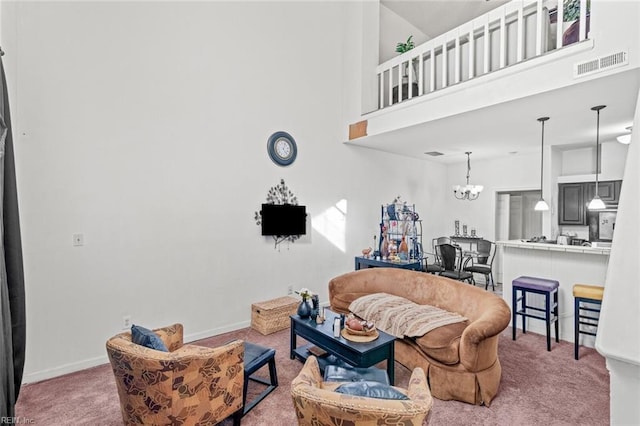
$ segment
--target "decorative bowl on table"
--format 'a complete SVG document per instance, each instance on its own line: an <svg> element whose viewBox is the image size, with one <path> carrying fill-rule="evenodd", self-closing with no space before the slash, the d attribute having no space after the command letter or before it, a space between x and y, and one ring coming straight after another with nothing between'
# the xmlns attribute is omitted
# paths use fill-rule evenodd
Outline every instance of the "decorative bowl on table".
<svg viewBox="0 0 640 426"><path fill-rule="evenodd" d="M370 336L376 334L377 330L373 322L361 320L354 317L348 320L345 324L345 329L348 334L360 336Z"/></svg>
<svg viewBox="0 0 640 426"><path fill-rule="evenodd" d="M366 330L362 330L358 331L359 330L353 330L346 326L345 325L345 329L348 334L356 336L370 336L374 335L378 332L375 328Z"/></svg>

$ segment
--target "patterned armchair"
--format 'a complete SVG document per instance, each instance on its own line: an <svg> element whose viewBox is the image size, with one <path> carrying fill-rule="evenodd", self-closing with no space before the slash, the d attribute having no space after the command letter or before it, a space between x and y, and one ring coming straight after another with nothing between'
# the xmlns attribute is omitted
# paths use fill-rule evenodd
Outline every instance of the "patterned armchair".
<svg viewBox="0 0 640 426"><path fill-rule="evenodd" d="M342 383L330 382L324 382L320 373L317 359L313 356L309 356L298 376L292 381L291 392L299 426L331 426L354 425L363 426L392 425L417 426L422 425L432 406L432 398L427 383L425 373L421 368L417 368L413 371L407 390L396 388L408 396L410 400L388 400L346 395L332 391Z"/></svg>
<svg viewBox="0 0 640 426"><path fill-rule="evenodd" d="M239 425L243 406L243 366L244 346L241 340L231 342L221 347L211 348L183 344L183 328L180 323L168 327L154 330L164 342L170 352L157 351L131 342L131 332L118 334L107 341L106 348L115 376L124 424L183 425L214 425L234 414L234 424Z"/></svg>

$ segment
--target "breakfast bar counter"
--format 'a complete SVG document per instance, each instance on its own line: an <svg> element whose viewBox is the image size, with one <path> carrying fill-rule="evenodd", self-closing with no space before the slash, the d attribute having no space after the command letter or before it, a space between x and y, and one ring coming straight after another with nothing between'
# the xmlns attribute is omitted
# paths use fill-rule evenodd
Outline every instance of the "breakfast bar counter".
<svg viewBox="0 0 640 426"><path fill-rule="evenodd" d="M531 250L539 250L557 252L578 253L589 254L604 255L609 256L611 248L607 247L596 247L584 246L564 245L554 244L552 243L528 242L520 240L510 240L506 241L499 241L495 243L504 247L519 248Z"/></svg>
<svg viewBox="0 0 640 426"><path fill-rule="evenodd" d="M573 284L580 284L604 286L609 258L610 248L563 245L544 243L532 243L519 240L497 241L503 252L502 262L503 274L503 299L512 309L512 281L519 276L528 276L556 280L560 282L559 293L559 311L560 339L570 342L574 342L574 332L573 317L574 313L573 296ZM527 329L545 335L545 325L543 321L528 321ZM591 336L582 336L581 345L593 347L595 339ZM540 304L544 299L540 297ZM517 327L521 331L521 324ZM532 301L538 301L532 297Z"/></svg>

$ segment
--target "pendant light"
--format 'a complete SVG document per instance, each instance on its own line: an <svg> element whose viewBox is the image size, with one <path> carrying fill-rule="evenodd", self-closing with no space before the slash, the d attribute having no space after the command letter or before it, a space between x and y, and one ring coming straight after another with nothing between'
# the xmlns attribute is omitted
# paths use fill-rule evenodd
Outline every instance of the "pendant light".
<svg viewBox="0 0 640 426"><path fill-rule="evenodd" d="M600 210L605 209L605 204L600 198L598 194L598 180L600 160L599 155L600 151L599 140L599 126L600 110L606 107L606 105L599 105L591 108L591 110L596 111L597 115L597 121L596 144L596 174L595 191L595 195L588 205L588 210Z"/></svg>
<svg viewBox="0 0 640 426"><path fill-rule="evenodd" d="M544 129L545 121L549 120L549 117L541 117L536 120L540 122L542 126L541 147L541 160L540 165L541 163L540 182L540 200L535 204L534 210L539 211L548 211L549 207L543 197L543 168L544 160L543 162L544 154Z"/></svg>
<svg viewBox="0 0 640 426"><path fill-rule="evenodd" d="M483 189L482 185L469 185L470 169L470 156L471 152L464 152L467 156L467 166L466 185L462 186L458 185L453 186L454 194L455 198L461 200L467 200L471 201L477 199Z"/></svg>

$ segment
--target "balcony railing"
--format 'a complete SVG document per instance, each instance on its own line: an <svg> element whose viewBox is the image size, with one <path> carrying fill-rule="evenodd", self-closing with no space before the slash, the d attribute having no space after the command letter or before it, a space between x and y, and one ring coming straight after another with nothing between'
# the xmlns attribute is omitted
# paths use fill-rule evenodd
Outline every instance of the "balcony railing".
<svg viewBox="0 0 640 426"><path fill-rule="evenodd" d="M504 68L544 54L549 51L586 39L589 27L587 5L587 0L520 0L507 3L446 33L417 46L413 49L379 65L376 70L379 84L379 109L389 107ZM567 8L579 4L578 20L570 22L564 22L565 3Z"/></svg>

